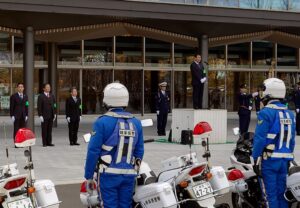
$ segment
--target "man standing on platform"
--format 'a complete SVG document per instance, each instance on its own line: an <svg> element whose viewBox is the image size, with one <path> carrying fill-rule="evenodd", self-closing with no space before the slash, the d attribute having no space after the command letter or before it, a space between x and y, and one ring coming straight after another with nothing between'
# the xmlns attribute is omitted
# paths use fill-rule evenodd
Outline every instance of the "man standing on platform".
<svg viewBox="0 0 300 208"><path fill-rule="evenodd" d="M43 147L50 146L55 146L52 142L52 130L53 122L56 118L56 103L54 95L50 94L51 88L49 83L43 85L43 93L40 94L38 98L38 115L41 121L42 133L42 137Z"/></svg>
<svg viewBox="0 0 300 208"><path fill-rule="evenodd" d="M23 93L24 91L24 84L22 83L18 83L17 86L17 93L13 94L10 98L10 115L12 120L14 124L14 131L13 138L15 139L16 134L19 129L25 127L25 124L28 118L28 96Z"/></svg>
<svg viewBox="0 0 300 208"><path fill-rule="evenodd" d="M157 120L157 132L159 136L164 136L166 135L166 131L165 130L167 122L168 114L170 110L170 100L169 96L166 91L167 83L168 82L162 82L159 84L159 88L160 88L156 96L155 97L156 104Z"/></svg>
<svg viewBox="0 0 300 208"><path fill-rule="evenodd" d="M193 95L193 108L196 109L202 109L203 92L204 88L204 84L206 80L206 75L204 69L204 67L201 61L201 55L199 54L195 54L194 58L194 62L190 65L190 68L192 76Z"/></svg>
<svg viewBox="0 0 300 208"><path fill-rule="evenodd" d="M76 87L72 87L70 91L71 95L66 101L66 118L68 123L69 133L69 137L70 145L81 145L77 142L78 138L77 136L79 125L79 121L80 123L82 113L81 110L81 101L79 97L77 97L77 91Z"/></svg>

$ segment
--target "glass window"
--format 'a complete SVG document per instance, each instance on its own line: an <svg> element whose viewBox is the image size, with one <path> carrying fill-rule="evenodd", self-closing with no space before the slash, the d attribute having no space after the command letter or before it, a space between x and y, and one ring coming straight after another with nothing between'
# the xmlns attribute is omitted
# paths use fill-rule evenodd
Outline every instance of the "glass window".
<svg viewBox="0 0 300 208"><path fill-rule="evenodd" d="M147 38L146 41L146 51L145 58L146 66L157 66L159 67L168 66L166 67L171 66L171 45L170 43L152 39Z"/></svg>
<svg viewBox="0 0 300 208"><path fill-rule="evenodd" d="M140 70L115 70L114 73L114 80L119 82L126 86L129 92L129 104L127 108L128 111L132 113L141 113L141 108L142 88L142 71Z"/></svg>
<svg viewBox="0 0 300 208"><path fill-rule="evenodd" d="M93 114L97 113L97 114L106 112L106 110L103 105L103 91L106 85L112 82L112 70L103 70L93 69L89 69L87 70L83 70L82 75L82 88L83 92L82 97L82 112L85 114Z"/></svg>
<svg viewBox="0 0 300 208"><path fill-rule="evenodd" d="M46 50L45 44L46 44L45 42L37 41L35 41L34 52L34 56L35 64L40 65L47 65Z"/></svg>
<svg viewBox="0 0 300 208"><path fill-rule="evenodd" d="M170 94L171 74L171 72L169 71L164 71L160 70L162 71L146 71L144 72L145 76L144 88L145 93L144 102L145 113L152 113L156 111L155 106L155 96L158 91L159 88L158 87L159 82L164 81L165 81L168 83L167 90Z"/></svg>
<svg viewBox="0 0 300 208"><path fill-rule="evenodd" d="M194 58L195 48L185 46L181 45L175 44L174 49L174 66L177 67L189 67L190 65L194 60Z"/></svg>
<svg viewBox="0 0 300 208"><path fill-rule="evenodd" d="M4 33L0 33L0 64L10 64L12 63L11 50L11 39L9 35Z"/></svg>
<svg viewBox="0 0 300 208"><path fill-rule="evenodd" d="M116 65L125 65L136 66L141 66L143 65L142 56L142 38L140 37L116 37Z"/></svg>
<svg viewBox="0 0 300 208"><path fill-rule="evenodd" d="M60 44L57 46L58 50L58 65L81 65L81 60L80 41L75 41L77 42L71 42Z"/></svg>
<svg viewBox="0 0 300 208"><path fill-rule="evenodd" d="M174 89L175 87L174 96L174 108L191 108L193 107L192 98L192 94L191 75L190 71L175 71L174 78Z"/></svg>
<svg viewBox="0 0 300 208"><path fill-rule="evenodd" d="M297 49L277 44L277 64L278 68L297 68Z"/></svg>
<svg viewBox="0 0 300 208"><path fill-rule="evenodd" d="M271 65L271 63L273 60L273 44L272 42L262 41L260 42L253 42L253 55L252 53L253 61L253 67L256 68L264 68L268 69Z"/></svg>
<svg viewBox="0 0 300 208"><path fill-rule="evenodd" d="M113 39L111 38L103 38L101 39L89 40L85 40L84 43L84 64L87 65L99 65L103 66L108 65L112 65L112 44Z"/></svg>
<svg viewBox="0 0 300 208"><path fill-rule="evenodd" d="M225 63L226 65L225 56L225 46L217 46L219 47L215 47L209 48L209 54L208 59L209 67L212 69L225 69Z"/></svg>
<svg viewBox="0 0 300 208"><path fill-rule="evenodd" d="M230 72L226 72L226 88L227 92L226 97L227 107L226 107L228 111L237 111L238 109L238 104L237 97L239 92L239 88L241 84L245 83L249 88L249 72L236 72L228 71Z"/></svg>
<svg viewBox="0 0 300 208"><path fill-rule="evenodd" d="M228 45L228 68L249 68L250 66L250 43L240 43L242 44Z"/></svg>
<svg viewBox="0 0 300 208"><path fill-rule="evenodd" d="M293 72L292 73L282 72L277 72L277 77L282 80L283 80L286 86L286 98L288 102L289 109L295 109L295 107L293 99L293 93L295 89L297 81L297 73Z"/></svg>
<svg viewBox="0 0 300 208"><path fill-rule="evenodd" d="M79 70L69 69L62 69L58 70L58 83L57 90L58 96L57 101L58 107L58 111L60 114L64 114L65 112L65 104L66 100L70 95L70 88L74 86L75 87L77 87L78 95L79 96L80 96L79 83Z"/></svg>
<svg viewBox="0 0 300 208"><path fill-rule="evenodd" d="M9 112L10 93L10 70L5 68L0 68L0 115L7 115Z"/></svg>
<svg viewBox="0 0 300 208"><path fill-rule="evenodd" d="M225 77L226 79L225 71L209 71L208 75L209 79L208 85L209 91L209 108L214 109L224 109L225 107Z"/></svg>
<svg viewBox="0 0 300 208"><path fill-rule="evenodd" d="M23 38L15 37L14 40L14 63L17 64L22 64L23 62L23 46L24 46L23 42Z"/></svg>

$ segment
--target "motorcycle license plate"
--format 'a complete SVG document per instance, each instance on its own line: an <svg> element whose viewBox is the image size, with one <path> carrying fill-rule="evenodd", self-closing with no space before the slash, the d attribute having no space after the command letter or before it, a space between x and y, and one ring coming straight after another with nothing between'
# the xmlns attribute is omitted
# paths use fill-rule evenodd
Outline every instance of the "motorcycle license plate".
<svg viewBox="0 0 300 208"><path fill-rule="evenodd" d="M210 183L206 182L204 183L203 183L199 185L193 187L193 190L196 197L199 198L212 193L213 191L211 186Z"/></svg>
<svg viewBox="0 0 300 208"><path fill-rule="evenodd" d="M25 198L23 199L10 202L7 204L8 208L33 208L32 202L31 202L30 198Z"/></svg>

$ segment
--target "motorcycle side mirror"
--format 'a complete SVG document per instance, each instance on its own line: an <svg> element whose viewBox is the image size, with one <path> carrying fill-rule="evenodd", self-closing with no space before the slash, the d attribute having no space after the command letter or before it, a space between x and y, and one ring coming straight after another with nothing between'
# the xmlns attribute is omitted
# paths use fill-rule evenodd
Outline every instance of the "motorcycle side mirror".
<svg viewBox="0 0 300 208"><path fill-rule="evenodd" d="M151 119L144 119L142 120L141 121L142 127L148 127L153 126L153 120Z"/></svg>
<svg viewBox="0 0 300 208"><path fill-rule="evenodd" d="M148 127L153 126L153 120L151 119L144 119L142 120L141 121L142 127ZM89 143L92 135L91 133L86 133L88 134L84 134L83 137L84 141L87 143Z"/></svg>
<svg viewBox="0 0 300 208"><path fill-rule="evenodd" d="M86 133L88 134L84 134L83 137L84 141L87 143L89 143L92 135L90 134L92 133Z"/></svg>
<svg viewBox="0 0 300 208"><path fill-rule="evenodd" d="M236 136L240 134L240 130L239 127L235 127L234 129L233 127L233 132L235 136L236 134Z"/></svg>

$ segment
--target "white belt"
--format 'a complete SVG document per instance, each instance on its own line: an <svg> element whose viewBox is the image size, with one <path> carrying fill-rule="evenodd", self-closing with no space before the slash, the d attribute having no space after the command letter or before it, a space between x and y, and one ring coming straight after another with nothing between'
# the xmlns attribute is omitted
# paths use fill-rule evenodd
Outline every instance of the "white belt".
<svg viewBox="0 0 300 208"><path fill-rule="evenodd" d="M267 133L267 138L270 139L275 139L277 135L278 134L273 134L269 133L268 135Z"/></svg>
<svg viewBox="0 0 300 208"><path fill-rule="evenodd" d="M100 168L99 171L99 173L105 173L120 174L133 175L137 175L137 174L136 170L132 169L126 169L110 168Z"/></svg>
<svg viewBox="0 0 300 208"><path fill-rule="evenodd" d="M295 156L291 153L278 153L274 152L276 153L272 153L270 157L273 158L286 158L293 159L294 157Z"/></svg>

